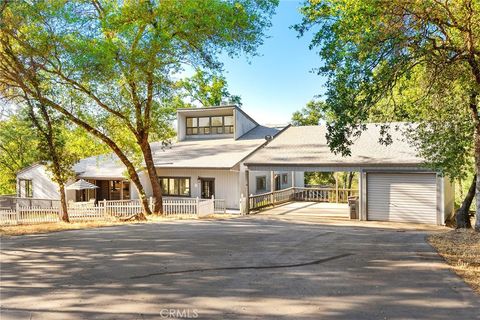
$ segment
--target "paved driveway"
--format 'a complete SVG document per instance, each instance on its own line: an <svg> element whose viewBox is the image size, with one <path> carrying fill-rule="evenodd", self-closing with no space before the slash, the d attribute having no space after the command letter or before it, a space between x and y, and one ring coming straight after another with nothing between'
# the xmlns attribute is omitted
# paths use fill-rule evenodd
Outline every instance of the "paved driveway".
<svg viewBox="0 0 480 320"><path fill-rule="evenodd" d="M424 240L427 231L391 229L389 225L329 220L290 219L288 214L271 214L221 221L186 221L131 225L1 239L1 319L166 319L171 318L226 319L479 319L478 307L480 300L459 278L452 273Z"/></svg>

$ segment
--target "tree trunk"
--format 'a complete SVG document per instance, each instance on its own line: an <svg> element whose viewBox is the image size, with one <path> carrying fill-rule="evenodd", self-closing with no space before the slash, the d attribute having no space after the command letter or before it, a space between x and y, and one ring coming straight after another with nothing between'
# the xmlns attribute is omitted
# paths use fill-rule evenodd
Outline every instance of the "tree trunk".
<svg viewBox="0 0 480 320"><path fill-rule="evenodd" d="M353 178L355 174L354 172L349 172L348 177L348 182L347 189L349 189L348 194L349 197L351 194L351 190L350 190L352 187Z"/></svg>
<svg viewBox="0 0 480 320"><path fill-rule="evenodd" d="M474 90L471 91L469 105L472 119L475 125L474 133L475 167L476 175L477 179L476 184L476 217L475 230L480 233L480 121L477 104L477 92ZM480 71L474 59L470 63L474 71L475 76L478 84L480 85Z"/></svg>
<svg viewBox="0 0 480 320"><path fill-rule="evenodd" d="M69 220L67 204L65 192L65 187L64 183L59 183L59 187L61 204L61 212L62 210L61 220L65 222L70 222Z"/></svg>
<svg viewBox="0 0 480 320"><path fill-rule="evenodd" d="M130 179L134 184L137 189L142 204L143 210L143 212L138 214L137 217L138 220L143 221L147 220L145 214L150 216L151 212L147 197L144 190L143 185L142 185L138 175L135 171L133 175L129 173L130 177Z"/></svg>
<svg viewBox="0 0 480 320"><path fill-rule="evenodd" d="M476 192L476 214L475 212L476 218L475 227L475 231L480 232L480 175L477 173ZM478 172L480 172L480 167L477 163L477 172Z"/></svg>
<svg viewBox="0 0 480 320"><path fill-rule="evenodd" d="M154 163L151 148L149 142L145 140L140 144L144 158L148 176L151 184L154 200L154 205L153 214L163 214L163 202L161 186L158 177L155 167Z"/></svg>
<svg viewBox="0 0 480 320"><path fill-rule="evenodd" d="M462 203L461 207L457 210L455 214L456 228L471 228L470 214L469 212L473 199L475 196L476 187L477 183L477 175L474 175L471 185Z"/></svg>

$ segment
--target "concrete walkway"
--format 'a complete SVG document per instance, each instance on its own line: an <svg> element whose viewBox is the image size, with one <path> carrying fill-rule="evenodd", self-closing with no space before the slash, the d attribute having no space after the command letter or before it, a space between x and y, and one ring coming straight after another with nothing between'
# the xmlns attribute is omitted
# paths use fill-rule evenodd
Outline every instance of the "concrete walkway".
<svg viewBox="0 0 480 320"><path fill-rule="evenodd" d="M3 238L1 242L1 319L178 319L183 318L214 319L480 319L478 308L480 300L444 263L424 240L427 232L416 227L384 225L314 217L304 218L264 213L260 215L222 221L185 221L132 225L19 237Z"/></svg>

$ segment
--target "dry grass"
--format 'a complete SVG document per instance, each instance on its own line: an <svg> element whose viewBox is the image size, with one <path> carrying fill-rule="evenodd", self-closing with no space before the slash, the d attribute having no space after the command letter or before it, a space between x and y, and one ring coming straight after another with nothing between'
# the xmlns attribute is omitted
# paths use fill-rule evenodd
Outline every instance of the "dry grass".
<svg viewBox="0 0 480 320"><path fill-rule="evenodd" d="M26 225L4 226L0 227L0 236L12 236L45 233L69 230L85 229L103 227L107 226L122 225L137 223L146 223L181 220L211 220L226 219L234 217L239 215L219 214L215 214L200 218L193 216L184 216L186 217L178 216L172 217L156 216L152 215L147 217L147 221L127 221L123 222L118 220L104 221L79 222L71 223L58 222L56 223L46 223Z"/></svg>
<svg viewBox="0 0 480 320"><path fill-rule="evenodd" d="M428 237L429 242L447 262L457 274L463 278L476 292L480 293L480 233L469 230L464 230L460 229L443 233L433 234Z"/></svg>
<svg viewBox="0 0 480 320"><path fill-rule="evenodd" d="M116 225L126 224L135 222L104 221L93 221L89 222L82 222L66 223L62 222L52 223L46 223L26 225L4 226L0 227L0 236L13 236L31 234L46 233L59 231L70 230L93 228Z"/></svg>

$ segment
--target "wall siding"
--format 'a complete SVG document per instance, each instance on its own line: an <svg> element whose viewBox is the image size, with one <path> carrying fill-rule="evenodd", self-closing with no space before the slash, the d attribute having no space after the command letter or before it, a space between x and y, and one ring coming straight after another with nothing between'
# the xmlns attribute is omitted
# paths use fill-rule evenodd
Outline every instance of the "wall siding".
<svg viewBox="0 0 480 320"><path fill-rule="evenodd" d="M240 188L239 181L239 172L226 169L222 170L196 169L165 169L159 168L157 171L159 177L189 177L191 180L191 197L200 197L201 195L200 183L198 181L198 177L209 178L215 178L215 198L220 199L225 199L227 208L232 209L239 209L239 203ZM151 188L150 193L146 195L151 195Z"/></svg>
<svg viewBox="0 0 480 320"><path fill-rule="evenodd" d="M235 110L234 113L235 124L234 134L234 138L237 139L243 135L257 126L257 124L253 122L252 121L252 120L245 116L241 111Z"/></svg>
<svg viewBox="0 0 480 320"><path fill-rule="evenodd" d="M32 180L33 198L46 199L60 199L59 187L52 179L51 173L47 171L45 165L37 165L21 172L17 176L17 195L24 197L24 195L20 193L19 186L19 180L24 179L28 180Z"/></svg>

